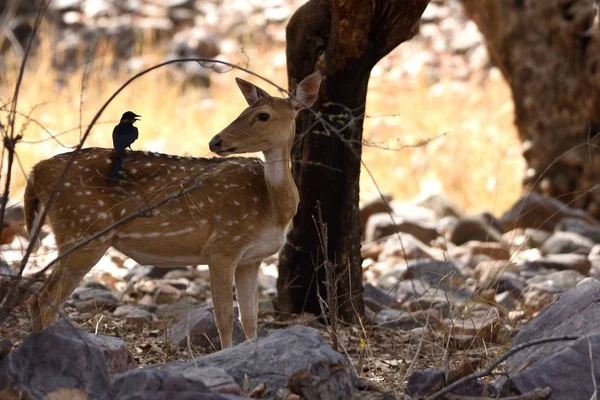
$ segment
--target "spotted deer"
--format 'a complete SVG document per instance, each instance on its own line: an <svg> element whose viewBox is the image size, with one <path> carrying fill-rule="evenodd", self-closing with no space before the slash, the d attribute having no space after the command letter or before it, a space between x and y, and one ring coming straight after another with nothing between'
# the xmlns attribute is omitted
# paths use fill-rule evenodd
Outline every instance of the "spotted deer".
<svg viewBox="0 0 600 400"><path fill-rule="evenodd" d="M193 184L192 191L152 210L152 215L132 219L70 253L55 265L37 296L30 297L30 312L34 331L39 331L56 320L58 308L74 290L80 281L111 246L142 264L162 267L208 264L212 297L222 349L232 346L233 310L233 283L234 275L241 320L247 338L256 338L258 302L257 280L260 263L266 257L279 251L283 245L299 203L298 193L290 168L291 147L295 133L295 118L299 111L312 105L317 97L321 81L319 73L313 73L300 82L293 96L286 98L273 97L257 86L238 78L237 83L249 106L228 126L210 140L210 150L220 156L252 152L263 152L265 163L255 158L234 157L216 158L190 158L137 151L126 152L123 170L126 179L117 184L107 181L111 166L111 150L99 148L82 149L77 155L48 213L48 220L55 237L59 254L156 200L163 199ZM42 161L35 165L28 181L25 196L26 225L30 233L35 227L36 219L73 153L66 153Z"/></svg>

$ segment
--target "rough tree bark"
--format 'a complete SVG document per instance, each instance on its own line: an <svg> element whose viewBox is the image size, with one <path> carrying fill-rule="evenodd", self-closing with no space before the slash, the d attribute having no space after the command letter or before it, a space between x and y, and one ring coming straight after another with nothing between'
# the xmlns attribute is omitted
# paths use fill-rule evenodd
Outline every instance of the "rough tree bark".
<svg viewBox="0 0 600 400"><path fill-rule="evenodd" d="M280 311L298 313L304 311L321 314L317 293L326 298L324 259L316 221L318 203L327 229L327 259L335 269L338 315L348 321L363 313L359 210L358 211L360 162L363 118L370 72L377 62L401 43L411 38L418 32L419 18L430 0L377 0L373 1L351 0L310 0L298 9L289 22L286 34L289 89L293 90L302 79L318 69L324 77L318 101L313 110L321 114L334 129L330 129L317 122L314 113L302 112L297 121L297 131L293 149L293 173L300 192L300 204L288 242L280 254L278 286L278 307Z"/></svg>
<svg viewBox="0 0 600 400"><path fill-rule="evenodd" d="M594 22L598 0L461 0L467 12L485 36L491 58L501 71L511 87L515 106L515 120L523 146L523 152L527 165L524 183L525 188L561 199L575 207L584 209L600 218L600 190L594 187L600 182L600 160L598 148L600 122L599 103L600 73L600 30Z"/></svg>

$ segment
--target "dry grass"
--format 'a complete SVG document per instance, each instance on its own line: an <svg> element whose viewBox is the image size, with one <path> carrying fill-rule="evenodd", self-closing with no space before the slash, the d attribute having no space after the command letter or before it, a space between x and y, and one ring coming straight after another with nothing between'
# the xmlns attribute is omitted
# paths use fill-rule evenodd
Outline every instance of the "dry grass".
<svg viewBox="0 0 600 400"><path fill-rule="evenodd" d="M376 117L366 119L364 135L366 141L396 148L439 137L426 145L393 151L374 147L365 147L363 158L382 190L401 200L410 200L422 190L439 188L470 212L488 210L498 213L510 206L519 194L523 165L515 129L512 123L513 113L510 91L500 77L493 76L483 84L442 82L432 86L424 79L399 78L391 73L376 73L372 77L367 105L367 115ZM164 69L145 76L126 89L108 108L100 119L104 123L94 127L87 146L111 147L111 128L125 110L131 109L144 117L138 124L142 138L134 144L135 149L201 156L209 155L208 140L239 114L245 104L235 85L234 76L246 77L240 71L214 75L209 98L204 98L200 91L189 91L182 94L178 86L171 84ZM58 138L67 146L75 146L80 136L80 97L83 70L71 76L64 87L59 90L54 83L56 72L50 67L50 48L43 48L39 57L33 59L25 75L18 110L27 115L34 108L31 116L54 134L74 129ZM102 64L109 65L110 56L96 58L88 71L81 109L84 126L114 90L130 76L126 72L114 76L102 71ZM18 156L25 171L16 170L12 198L22 198L25 175L37 161L68 149L51 139L40 143L27 143L49 138L48 134L31 122L24 130L24 142L18 146ZM247 47L248 67L286 87L286 75L283 48L266 51ZM0 100L3 104L11 98L17 70L10 70L7 84L0 85ZM362 198L366 199L376 194L372 179L364 171L361 177ZM143 54L148 63L161 61L156 53ZM262 84L270 93L275 94L277 90ZM21 117L17 127L26 120Z"/></svg>

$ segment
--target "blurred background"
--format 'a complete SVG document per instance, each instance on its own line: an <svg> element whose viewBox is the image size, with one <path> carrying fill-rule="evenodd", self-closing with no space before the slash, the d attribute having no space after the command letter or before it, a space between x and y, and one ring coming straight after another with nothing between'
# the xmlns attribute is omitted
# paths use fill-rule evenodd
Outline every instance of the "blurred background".
<svg viewBox="0 0 600 400"><path fill-rule="evenodd" d="M410 200L420 195L443 193L470 214L486 210L498 216L520 196L524 165L513 119L513 105L509 88L490 60L482 37L474 23L467 18L458 0L432 0L422 17L419 35L397 48L378 64L371 75L364 132L364 165L361 177L361 198L366 201L377 195L377 188L399 200ZM18 164L10 197L20 201L28 173L36 161L73 149L96 112L120 85L138 71L171 58L190 57L216 58L247 68L287 88L285 45L285 25L302 0L52 0L27 64L19 97L17 126L24 138L17 147ZM86 146L112 147L111 131L124 111L131 110L144 116L138 124L140 136L133 149L196 156L210 156L208 140L236 117L246 105L233 79L238 76L258 84L274 96L279 90L242 72L216 65L208 69L192 62L161 68L132 83L111 103L93 129ZM6 119L24 51L36 14L36 0L9 0L0 3L0 111Z"/></svg>

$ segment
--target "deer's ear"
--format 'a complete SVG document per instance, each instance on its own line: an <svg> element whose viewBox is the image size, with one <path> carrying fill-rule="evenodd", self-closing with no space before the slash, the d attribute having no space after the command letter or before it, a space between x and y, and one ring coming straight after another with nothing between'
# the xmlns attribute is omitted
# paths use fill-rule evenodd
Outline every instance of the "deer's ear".
<svg viewBox="0 0 600 400"><path fill-rule="evenodd" d="M315 102L318 96L319 91L322 79L320 72L315 72L302 80L298 85L292 97L292 103L296 112L306 108L310 108Z"/></svg>
<svg viewBox="0 0 600 400"><path fill-rule="evenodd" d="M248 105L251 105L261 98L269 97L270 96L267 92L251 83L240 78L236 78L236 82L242 93L247 101Z"/></svg>

